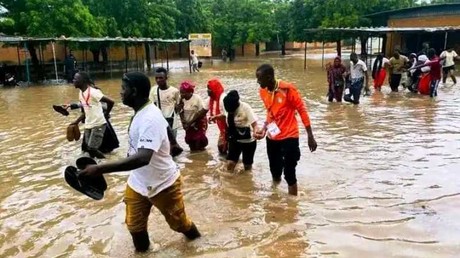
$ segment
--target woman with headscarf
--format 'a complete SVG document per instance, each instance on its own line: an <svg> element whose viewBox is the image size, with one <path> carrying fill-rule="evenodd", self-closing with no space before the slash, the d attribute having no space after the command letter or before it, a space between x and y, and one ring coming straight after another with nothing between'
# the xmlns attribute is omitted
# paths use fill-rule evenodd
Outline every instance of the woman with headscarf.
<svg viewBox="0 0 460 258"><path fill-rule="evenodd" d="M344 74L346 71L346 67L343 65L340 57L336 57L333 64L328 66L327 71L327 75L329 87L328 94L328 101L332 103L335 98L337 102L341 102L344 88L345 81L344 78Z"/></svg>
<svg viewBox="0 0 460 258"><path fill-rule="evenodd" d="M238 92L235 90L231 90L223 100L225 110L227 113L228 134L229 148L227 158L227 167L228 171L233 171L238 161L241 154L245 170L251 170L257 145L256 138L255 140L252 133L257 131L257 118L250 105L244 102L240 101Z"/></svg>
<svg viewBox="0 0 460 258"><path fill-rule="evenodd" d="M379 53L376 58L373 64L372 71L372 77L374 81L374 87L376 91L381 91L381 88L385 80L386 76L386 68L389 64L389 60L388 59L384 57L382 53Z"/></svg>
<svg viewBox="0 0 460 258"><path fill-rule="evenodd" d="M225 116L223 108L223 100L225 96L223 86L221 82L217 79L213 79L208 82L208 94L209 96L208 109L210 112L209 123L216 123L220 131L218 143L218 149L220 154L223 155L227 154L228 146L227 137L226 132L227 134L227 125L225 120Z"/></svg>
<svg viewBox="0 0 460 258"><path fill-rule="evenodd" d="M185 141L189 146L191 151L203 151L208 144L208 140L206 136L207 125L206 114L208 110L205 109L204 103L202 99L198 94L194 94L194 90L195 86L191 82L185 81L180 84L180 91L181 99L177 109L180 115L181 121L186 134L185 137Z"/></svg>

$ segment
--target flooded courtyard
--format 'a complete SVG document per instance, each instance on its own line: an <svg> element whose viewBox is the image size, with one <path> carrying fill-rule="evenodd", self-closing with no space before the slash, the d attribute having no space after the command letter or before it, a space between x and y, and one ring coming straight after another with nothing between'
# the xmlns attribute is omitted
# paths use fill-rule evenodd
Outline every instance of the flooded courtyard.
<svg viewBox="0 0 460 258"><path fill-rule="evenodd" d="M162 215L153 208L149 223L150 238L153 244L149 253L142 255L135 254L130 236L124 224L125 206L122 201L128 173L105 175L109 187L103 200L94 201L69 188L63 178L63 170L80 155L80 143L68 142L65 136L66 126L77 117L78 111L65 118L53 111L51 105L77 101L78 92L72 85L26 87L0 90L0 183L0 257L286 257L457 257L460 252L460 182L458 175L460 164L460 87L449 84L439 87L439 96L434 100L407 92L391 93L387 85L382 92L363 98L359 106L342 103L328 103L326 99L327 88L325 71L321 67L321 62L309 60L307 70L303 70L303 60L299 58L263 57L259 59L240 59L233 63L207 62L200 73L189 74L186 62L172 61L169 84L176 87L185 79L194 81L201 96L206 96L206 81L215 77L219 77L228 90L237 88L243 101L252 105L262 122L265 116L255 77L255 68L265 62L273 63L277 77L296 84L306 101L318 147L317 152L309 153L306 134L303 128L300 140L302 156L297 169L299 189L299 197L288 197L286 182L276 187L272 185L264 141L259 141L252 172L227 173L224 159L218 155L217 146L218 128L210 124L207 134L211 142L204 153L191 153L186 151L176 159L183 175L186 210L203 234L202 238L189 243L182 235L170 230ZM127 149L127 130L132 110L122 104L119 96L121 76L111 79L96 79L96 84L107 95L116 101L111 120L122 146L107 157L110 161L125 157ZM179 143L186 148L183 129L178 131Z"/></svg>

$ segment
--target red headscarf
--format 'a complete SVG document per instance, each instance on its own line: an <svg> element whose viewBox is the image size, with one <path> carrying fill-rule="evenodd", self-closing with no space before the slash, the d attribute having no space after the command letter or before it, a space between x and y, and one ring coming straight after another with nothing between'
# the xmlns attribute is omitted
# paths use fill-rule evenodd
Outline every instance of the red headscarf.
<svg viewBox="0 0 460 258"><path fill-rule="evenodd" d="M210 115L212 116L221 114L220 113L220 98L224 91L224 89L222 83L217 79L213 79L209 81L208 82L208 86L211 92L213 93L209 101ZM216 110L217 110L215 115L214 113L214 103L216 103Z"/></svg>
<svg viewBox="0 0 460 258"><path fill-rule="evenodd" d="M188 93L194 93L194 90L195 86L192 82L188 81L183 81L180 85L180 90Z"/></svg>

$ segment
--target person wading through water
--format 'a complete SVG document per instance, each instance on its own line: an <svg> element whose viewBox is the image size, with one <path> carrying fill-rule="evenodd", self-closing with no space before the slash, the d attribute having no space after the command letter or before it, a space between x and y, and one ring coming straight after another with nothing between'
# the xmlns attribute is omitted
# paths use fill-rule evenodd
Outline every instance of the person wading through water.
<svg viewBox="0 0 460 258"><path fill-rule="evenodd" d="M84 113L75 121L70 125L77 125L84 120L85 125L84 136L84 141L87 148L87 151L91 157L101 158L106 158L99 149L103 141L104 135L107 125L106 117L108 117L114 105L114 101L107 97L98 89L92 87L92 82L88 74L84 72L79 72L75 74L73 82L75 88L79 89L79 98L81 106L83 107ZM106 103L107 107L105 115L103 110L102 102Z"/></svg>
<svg viewBox="0 0 460 258"><path fill-rule="evenodd" d="M384 82L386 78L386 70L389 65L389 61L388 59L384 57L383 53L379 53L376 58L373 64L372 71L372 76L373 80L374 88L376 91L380 92Z"/></svg>
<svg viewBox="0 0 460 258"><path fill-rule="evenodd" d="M179 168L170 155L170 145L167 133L168 124L160 111L149 99L149 94L151 86L149 78L140 72L130 72L123 76L120 95L124 104L130 107L135 111L128 128L128 152L127 157L118 161L103 164L88 166L79 173L79 177L92 177L114 172L131 171L127 183L124 201L126 205L126 225L132 237L135 249L140 252L146 252L151 244L147 230L148 219L152 205L156 207L163 215L172 230L182 233L191 240L201 237L200 233L195 225L186 215L182 191L182 181Z"/></svg>
<svg viewBox="0 0 460 258"><path fill-rule="evenodd" d="M299 92L293 84L283 81L275 79L275 75L273 67L268 64L264 64L257 68L256 73L257 81L260 86L259 94L267 111L266 120L262 129L255 133L256 139L263 139L267 134L267 151L272 178L275 183L281 182L281 177L283 173L288 184L289 194L293 195L297 195L298 190L296 174L296 167L301 155L299 145L299 132L298 123L296 117L296 112L298 112L304 125L308 135L308 145L311 152L314 152L317 148L317 144L314 137L310 123L310 119L307 110Z"/></svg>
<svg viewBox="0 0 460 258"><path fill-rule="evenodd" d="M171 154L173 157L178 155L183 152L182 147L178 144L176 139L177 135L177 130L179 122L178 116L176 108L180 101L180 93L178 89L174 87L170 87L167 82L168 80L168 73L166 69L162 67L156 69L155 74L155 78L157 86L152 87L149 97L152 102L162 111L163 115L167 121L169 126L168 129L168 134L169 140L171 144Z"/></svg>
<svg viewBox="0 0 460 258"><path fill-rule="evenodd" d="M338 102L342 102L342 99L345 82L344 75L346 71L346 67L343 65L340 57L336 57L333 64L328 66L327 69L327 77L329 86L328 91L328 101L332 103L334 99Z"/></svg>
<svg viewBox="0 0 460 258"><path fill-rule="evenodd" d="M223 99L225 98L224 89L222 83L217 79L213 79L208 82L208 90L209 100L207 109L208 109L210 113L209 120L208 118L209 123L216 123L219 129L218 150L220 155L226 155L228 150L227 133L227 124L225 120L225 116Z"/></svg>

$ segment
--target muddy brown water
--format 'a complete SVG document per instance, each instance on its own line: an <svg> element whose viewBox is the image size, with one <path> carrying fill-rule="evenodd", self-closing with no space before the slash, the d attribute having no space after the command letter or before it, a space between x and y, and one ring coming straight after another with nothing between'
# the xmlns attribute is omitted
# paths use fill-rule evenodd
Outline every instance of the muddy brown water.
<svg viewBox="0 0 460 258"><path fill-rule="evenodd" d="M107 175L109 188L103 201L93 201L69 188L63 180L62 172L80 153L80 143L66 142L65 126L77 116L76 111L66 118L54 112L50 105L77 100L78 92L71 85L30 87L0 90L0 183L0 257L296 257L458 257L460 250L460 179L460 138L458 122L460 118L460 91L458 86L441 86L436 100L407 93L390 94L387 86L383 91L364 98L361 105L327 103L325 77L320 61L309 61L307 70L303 71L303 61L298 58L265 57L260 59L246 59L231 63L206 63L201 73L191 75L186 72L185 62L171 62L170 84L176 86L181 80L190 79L198 84L198 93L205 97L206 80L218 76L228 89L238 89L243 100L251 104L261 120L264 114L255 77L255 68L264 61L275 65L278 77L296 83L306 100L319 147L316 153L309 153L305 132L301 136L302 157L298 167L299 197L288 197L286 183L272 187L264 141L259 141L253 172L226 173L224 160L217 155L217 126L211 125L208 131L210 144L205 152L192 154L187 151L176 159L182 169L186 209L203 234L202 238L193 242L186 241L183 236L170 230L158 211L152 210L149 223L149 231L153 246L147 255L134 254L130 237L124 225L124 206L122 200L128 173ZM119 102L120 78L96 81L105 93L117 101L111 119L122 146L107 157L111 160L124 157L127 149L127 128L132 111ZM179 141L185 146L183 139L184 133L179 130Z"/></svg>

